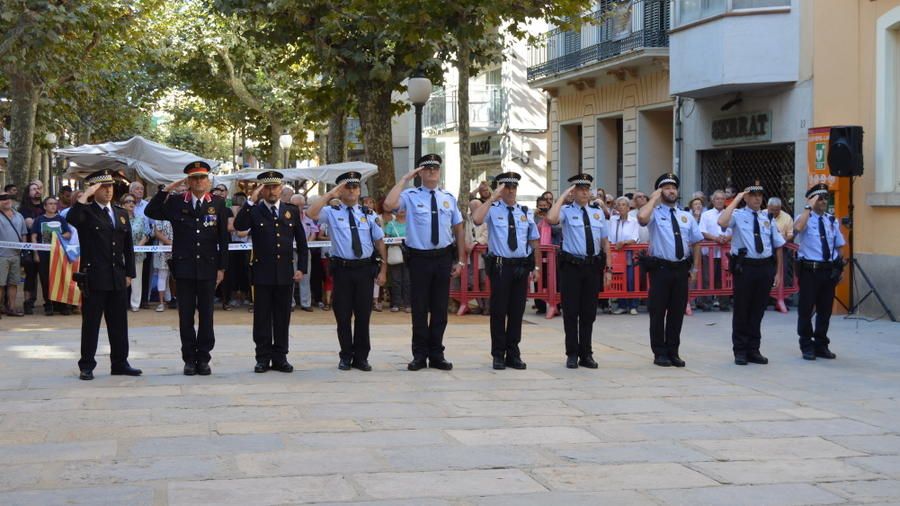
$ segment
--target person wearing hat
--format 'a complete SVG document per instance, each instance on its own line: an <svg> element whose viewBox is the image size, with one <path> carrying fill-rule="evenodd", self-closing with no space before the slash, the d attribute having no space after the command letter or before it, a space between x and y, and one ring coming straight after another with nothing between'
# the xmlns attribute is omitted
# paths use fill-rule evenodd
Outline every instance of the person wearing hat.
<svg viewBox="0 0 900 506"><path fill-rule="evenodd" d="M308 246L298 206L280 201L283 175L275 171L267 171L256 176L259 184L234 218L234 228L241 232L249 230L253 249L253 259L251 266L254 291L253 335L256 363L254 371L261 374L271 369L287 373L293 372L293 367L287 360L293 283L300 281L307 272ZM297 263L293 264L296 251Z"/></svg>
<svg viewBox="0 0 900 506"><path fill-rule="evenodd" d="M591 189L593 178L590 174L577 174L566 180L572 185L562 193L547 214L547 221L551 224L561 224L563 239L559 259L559 278L564 321L565 345L567 358L566 367L573 369L579 366L597 369L598 365L593 357L592 344L592 332L597 310L597 296L602 287L608 284L611 279L611 269L606 265L609 254L608 230L604 210L596 203L592 202ZM571 203L565 204L570 196L575 197Z"/></svg>
<svg viewBox="0 0 900 506"><path fill-rule="evenodd" d="M336 177L337 185L308 209L307 214L327 227L331 240L331 256L329 262L333 279L332 305L336 322L340 349L338 366L341 371L355 368L362 371L371 371L368 356L371 348L369 323L372 310L371 300L375 282L382 287L386 281L387 265L381 260L386 258L386 247L383 240L384 233L376 220L377 216L373 209L360 205L361 173L350 171ZM331 206L325 205L334 198L338 198L341 203Z"/></svg>
<svg viewBox="0 0 900 506"><path fill-rule="evenodd" d="M703 238L696 221L689 212L679 209L678 204L680 182L676 174L668 173L660 176L655 183L655 190L648 201L638 211L638 221L643 226L647 226L649 234L649 256L643 258L641 264L644 270L649 271L650 286L648 296L648 310L650 317L650 339L655 365L663 367L684 367L685 363L679 355L681 329L688 298L688 282L695 278L701 252L699 244Z"/></svg>
<svg viewBox="0 0 900 506"><path fill-rule="evenodd" d="M732 339L735 365L768 364L768 359L760 353L761 324L769 298L769 291L782 283L783 248L785 240L763 207L763 188L757 181L735 197L718 218L718 225L731 229L730 268L733 280L734 306L732 322ZM746 202L746 207L736 209L740 202Z"/></svg>
<svg viewBox="0 0 900 506"><path fill-rule="evenodd" d="M214 296L215 288L223 280L229 254L228 247L230 237L227 226L228 216L224 200L209 193L210 182L209 177L210 167L205 161L195 161L184 168L185 178L171 183L156 194L147 206L145 215L155 220L166 220L171 223L173 232L172 254L170 271L176 282L182 357L185 375L211 375L209 363L215 342L213 322ZM171 192L184 183L190 190L183 195L176 195ZM195 331L194 322L195 312L198 318L198 324Z"/></svg>
<svg viewBox="0 0 900 506"><path fill-rule="evenodd" d="M418 160L416 169L404 175L385 198L384 207L394 212L405 210L408 216L407 235L403 246L410 272L412 312L412 349L413 359L408 365L408 370L415 371L428 367L451 371L452 365L444 356L443 336L448 321L447 314L449 299L450 278L459 276L466 264L466 248L463 218L458 208L456 198L449 192L439 187L440 182L441 156L427 153ZM421 179L421 186L405 189L406 185L418 175Z"/></svg>
<svg viewBox="0 0 900 506"><path fill-rule="evenodd" d="M473 223L477 226L486 223L488 232L488 253L485 257L485 268L490 278L490 316L491 350L494 369L501 370L508 366L515 369L526 369L526 364L522 361L519 347L529 276L541 263L539 246L540 234L529 209L516 203L517 190L521 175L513 172L498 174L494 179L494 192L472 214Z"/></svg>
<svg viewBox="0 0 900 506"><path fill-rule="evenodd" d="M840 280L844 262L840 249L846 244L840 228L840 223L835 216L826 212L828 204L827 200L829 192L827 184L818 184L813 186L806 192L807 204L802 212L797 215L794 225L796 242L799 246L797 263L799 288L798 315L798 325L799 343L803 359L814 360L818 358L835 359L836 355L830 351L828 331L836 285ZM815 314L815 327L812 322L813 310Z"/></svg>
<svg viewBox="0 0 900 506"><path fill-rule="evenodd" d="M110 346L111 374L137 376L142 374L141 370L131 367L128 361L129 348L127 314L129 301L127 289L136 275L131 227L127 211L112 205L114 181L112 170L105 169L92 173L84 179L88 187L72 206L68 214L68 222L78 229L80 238L80 256L79 283L82 293L81 357L78 363L82 380L92 380L101 320L105 318Z"/></svg>

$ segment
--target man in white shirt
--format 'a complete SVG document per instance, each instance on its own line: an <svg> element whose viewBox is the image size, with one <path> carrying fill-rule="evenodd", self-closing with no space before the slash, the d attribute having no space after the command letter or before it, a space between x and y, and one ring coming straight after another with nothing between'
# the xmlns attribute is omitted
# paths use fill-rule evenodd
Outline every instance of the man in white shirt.
<svg viewBox="0 0 900 506"><path fill-rule="evenodd" d="M718 243L720 248L710 252L708 247L702 249L703 260L702 265L703 278L707 287L721 288L721 260L722 250L727 249L731 239L731 230L726 227L720 227L717 220L725 207L725 192L717 189L712 195L711 200L714 207L702 213L700 223L700 230L706 240ZM714 296L709 298L705 297L697 300L697 308L707 311L712 306L719 305L721 311L726 311L730 310L729 298L725 296ZM712 255L714 268L711 274L709 270L708 255Z"/></svg>

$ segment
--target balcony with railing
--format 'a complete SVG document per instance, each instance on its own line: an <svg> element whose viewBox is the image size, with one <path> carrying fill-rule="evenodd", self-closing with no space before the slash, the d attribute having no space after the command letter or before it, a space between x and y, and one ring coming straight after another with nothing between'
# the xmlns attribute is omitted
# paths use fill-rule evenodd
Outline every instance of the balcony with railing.
<svg viewBox="0 0 900 506"><path fill-rule="evenodd" d="M506 92L500 85L488 85L484 86L469 86L469 116L470 130L475 132L495 131L501 126L506 103ZM458 94L455 87L434 92L423 109L423 127L427 133L434 135L458 129Z"/></svg>
<svg viewBox="0 0 900 506"><path fill-rule="evenodd" d="M599 9L591 14L592 22L585 23L580 30L565 30L558 28L547 33L535 44L529 47L529 65L526 77L530 82L554 77L560 74L585 68L620 56L656 48L668 48L671 11L669 0L601 0Z"/></svg>

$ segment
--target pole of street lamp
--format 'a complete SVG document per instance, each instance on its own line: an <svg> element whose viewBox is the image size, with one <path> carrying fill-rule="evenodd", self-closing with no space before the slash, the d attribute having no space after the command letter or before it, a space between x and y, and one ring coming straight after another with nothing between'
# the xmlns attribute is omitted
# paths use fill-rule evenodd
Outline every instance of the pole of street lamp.
<svg viewBox="0 0 900 506"><path fill-rule="evenodd" d="M414 169L422 155L422 117L424 104L414 104L415 112L415 129L414 152ZM414 186L419 187L421 184L421 179L417 174L414 179Z"/></svg>

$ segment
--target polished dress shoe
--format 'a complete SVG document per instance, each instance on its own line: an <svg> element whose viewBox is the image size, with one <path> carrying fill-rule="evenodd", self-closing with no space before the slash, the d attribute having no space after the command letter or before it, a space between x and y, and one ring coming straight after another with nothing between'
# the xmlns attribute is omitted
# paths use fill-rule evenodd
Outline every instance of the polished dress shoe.
<svg viewBox="0 0 900 506"><path fill-rule="evenodd" d="M514 369L523 370L527 368L526 363L522 361L520 357L508 357L505 362L505 365Z"/></svg>
<svg viewBox="0 0 900 506"><path fill-rule="evenodd" d="M594 360L592 356L588 355L580 359L578 363L581 366L593 369L597 369L599 367L598 363Z"/></svg>
<svg viewBox="0 0 900 506"><path fill-rule="evenodd" d="M361 371L368 372L372 370L372 368L368 361L364 359L354 359L352 362L352 367Z"/></svg>
<svg viewBox="0 0 900 506"><path fill-rule="evenodd" d="M494 370L502 370L506 369L506 365L504 359L498 357L494 357L493 360L493 364L492 366Z"/></svg>
<svg viewBox="0 0 900 506"><path fill-rule="evenodd" d="M748 359L747 355L743 354L736 354L734 360L735 365L739 365L743 366L748 364Z"/></svg>
<svg viewBox="0 0 900 506"><path fill-rule="evenodd" d="M410 371L417 371L423 369L427 367L427 363L425 359L415 359L408 363L407 369Z"/></svg>
<svg viewBox="0 0 900 506"><path fill-rule="evenodd" d="M255 366L254 368L254 372L257 373L263 373L267 372L270 368L270 366L268 362L264 362L258 361Z"/></svg>
<svg viewBox="0 0 900 506"><path fill-rule="evenodd" d="M827 347L823 349L817 349L815 352L815 356L820 358L831 359L836 359L836 354L832 353Z"/></svg>
<svg viewBox="0 0 900 506"><path fill-rule="evenodd" d="M347 371L351 370L352 366L350 358L341 358L339 362L338 368L341 370Z"/></svg>
<svg viewBox="0 0 900 506"><path fill-rule="evenodd" d="M143 372L139 369L131 367L127 362L119 366L112 367L111 371L111 375L119 375L136 376L140 376Z"/></svg>
<svg viewBox="0 0 900 506"><path fill-rule="evenodd" d="M293 373L294 368L289 362L285 361L283 362L273 363L271 369L279 372L288 373Z"/></svg>
<svg viewBox="0 0 900 506"><path fill-rule="evenodd" d="M197 371L196 364L192 363L185 363L183 371L184 376L193 376L197 374Z"/></svg>
<svg viewBox="0 0 900 506"><path fill-rule="evenodd" d="M669 358L671 365L675 367L685 367L686 364L684 360L683 360L677 355L670 355Z"/></svg>
<svg viewBox="0 0 900 506"><path fill-rule="evenodd" d="M452 370L453 366L451 362L448 361L444 358L440 358L436 359L429 359L429 367L441 370L447 371Z"/></svg>
<svg viewBox="0 0 900 506"><path fill-rule="evenodd" d="M84 369L80 371L79 379L82 380L89 381L94 379L93 371L88 369Z"/></svg>
<svg viewBox="0 0 900 506"><path fill-rule="evenodd" d="M577 369L578 367L578 359L577 355L571 355L567 357L566 366L567 368L572 369Z"/></svg>
<svg viewBox="0 0 900 506"><path fill-rule="evenodd" d="M656 355L653 362L656 365L662 367L668 367L672 366L671 360L668 356L662 355Z"/></svg>
<svg viewBox="0 0 900 506"><path fill-rule="evenodd" d="M803 359L812 361L816 360L816 353L812 350L801 350Z"/></svg>
<svg viewBox="0 0 900 506"><path fill-rule="evenodd" d="M196 366L196 370L197 374L203 376L207 376L211 374L211 368L207 362L198 362Z"/></svg>
<svg viewBox="0 0 900 506"><path fill-rule="evenodd" d="M750 363L759 364L763 365L768 364L769 360L758 351L748 353L747 357L747 361Z"/></svg>

